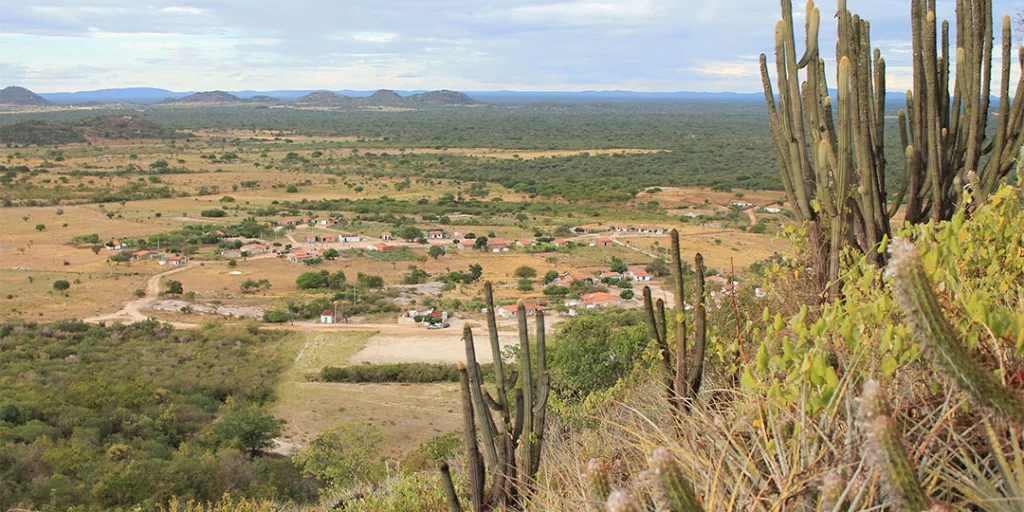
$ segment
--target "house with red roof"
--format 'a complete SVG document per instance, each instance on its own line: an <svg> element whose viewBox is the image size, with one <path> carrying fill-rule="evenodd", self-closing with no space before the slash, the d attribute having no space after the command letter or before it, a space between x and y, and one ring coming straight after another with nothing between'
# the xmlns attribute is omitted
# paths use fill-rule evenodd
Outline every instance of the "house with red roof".
<svg viewBox="0 0 1024 512"><path fill-rule="evenodd" d="M621 300L618 296L605 292L596 292L585 294L580 298L580 304L586 308L612 307L621 305Z"/></svg>

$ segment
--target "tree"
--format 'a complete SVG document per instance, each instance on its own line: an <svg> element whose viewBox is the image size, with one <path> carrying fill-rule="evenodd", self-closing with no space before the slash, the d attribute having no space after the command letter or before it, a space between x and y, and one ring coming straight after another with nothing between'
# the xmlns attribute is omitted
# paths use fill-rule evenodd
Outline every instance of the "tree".
<svg viewBox="0 0 1024 512"><path fill-rule="evenodd" d="M248 453L251 458L255 458L261 450L275 446L274 439L281 434L283 422L257 406L246 404L236 404L229 409L215 426L214 431L214 437L219 443L233 445Z"/></svg>
<svg viewBox="0 0 1024 512"><path fill-rule="evenodd" d="M436 260L445 254L445 250L440 246L435 245L430 247L428 251L429 256Z"/></svg>
<svg viewBox="0 0 1024 512"><path fill-rule="evenodd" d="M623 290L620 294L620 298L625 299L623 300L628 300L632 299L635 295L634 291L630 289L625 289L627 290Z"/></svg>
<svg viewBox="0 0 1024 512"><path fill-rule="evenodd" d="M333 260L339 257L340 255L339 251L335 249L331 248L324 251L322 255L325 259L329 260Z"/></svg>
<svg viewBox="0 0 1024 512"><path fill-rule="evenodd" d="M333 290L342 290L346 284L347 280L347 276L343 271L339 270L329 276L327 282L327 287Z"/></svg>
<svg viewBox="0 0 1024 512"><path fill-rule="evenodd" d="M180 295L184 293L183 287L181 282L176 280L171 280L166 283L166 294L173 295Z"/></svg>
<svg viewBox="0 0 1024 512"><path fill-rule="evenodd" d="M136 289L134 293L134 294L137 298L141 298L145 297L146 294L145 290L141 289Z"/></svg>
<svg viewBox="0 0 1024 512"><path fill-rule="evenodd" d="M294 458L296 465L302 468L303 475L321 480L327 484L330 489L344 489L359 483L373 483L383 478L386 472L382 451L384 436L374 425L343 423L329 428L316 437L305 450Z"/></svg>
<svg viewBox="0 0 1024 512"><path fill-rule="evenodd" d="M537 271L532 266L522 265L514 270L514 276L523 279L531 279L537 277Z"/></svg>
<svg viewBox="0 0 1024 512"><path fill-rule="evenodd" d="M533 290L533 284L532 280L528 279L519 279L517 287L519 291L525 292Z"/></svg>
<svg viewBox="0 0 1024 512"><path fill-rule="evenodd" d="M361 272L357 274L357 280L360 286L365 288L376 289L382 288L384 284L383 278L380 276L369 274L365 274Z"/></svg>
<svg viewBox="0 0 1024 512"><path fill-rule="evenodd" d="M54 290L61 292L65 291L69 289L71 285L67 280L57 280L53 282L52 286Z"/></svg>
<svg viewBox="0 0 1024 512"><path fill-rule="evenodd" d="M609 388L630 373L651 340L644 325L621 326L607 316L585 315L567 321L560 328L558 342L548 347L548 368L551 373L551 388L562 398L581 401L594 392Z"/></svg>
<svg viewBox="0 0 1024 512"><path fill-rule="evenodd" d="M409 272L403 276L403 284L418 284L426 282L430 275L425 270L421 269L414 265L409 265Z"/></svg>
<svg viewBox="0 0 1024 512"><path fill-rule="evenodd" d="M621 258L613 256L611 258L611 265L610 267L613 272L623 273L629 270L628 268Z"/></svg>
<svg viewBox="0 0 1024 512"><path fill-rule="evenodd" d="M646 272L651 275L657 277L662 277L669 274L668 266L664 258L657 258L645 267Z"/></svg>
<svg viewBox="0 0 1024 512"><path fill-rule="evenodd" d="M315 271L305 272L296 277L296 286L300 289L314 289L327 287L330 274L328 270L323 270L319 271Z"/></svg>
<svg viewBox="0 0 1024 512"><path fill-rule="evenodd" d="M557 297L563 297L568 295L572 291L568 287L550 284L543 289L543 293L548 296Z"/></svg>
<svg viewBox="0 0 1024 512"><path fill-rule="evenodd" d="M34 228L38 231L42 231L46 229L44 224L37 224Z"/></svg>
<svg viewBox="0 0 1024 512"><path fill-rule="evenodd" d="M473 247L479 250L485 250L488 246L488 237L483 237L483 236L475 239Z"/></svg>
<svg viewBox="0 0 1024 512"><path fill-rule="evenodd" d="M474 264L469 265L469 272L472 277L474 281L478 280L482 277L483 269L482 265L474 263Z"/></svg>
<svg viewBox="0 0 1024 512"><path fill-rule="evenodd" d="M94 245L90 246L90 250L92 251L94 255L98 255L101 250L102 250L102 246L97 244L98 245Z"/></svg>
<svg viewBox="0 0 1024 512"><path fill-rule="evenodd" d="M561 275L555 270L550 270L545 273L543 280L544 284L548 284L557 279Z"/></svg>
<svg viewBox="0 0 1024 512"><path fill-rule="evenodd" d="M397 230L396 235L397 236L405 240L410 242L415 241L420 239L424 236L422 231L414 226L406 225Z"/></svg>

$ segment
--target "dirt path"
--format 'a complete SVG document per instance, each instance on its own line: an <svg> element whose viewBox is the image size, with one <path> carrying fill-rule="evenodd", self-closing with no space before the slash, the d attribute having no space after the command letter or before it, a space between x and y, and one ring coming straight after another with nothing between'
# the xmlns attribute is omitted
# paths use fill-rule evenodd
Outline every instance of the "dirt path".
<svg viewBox="0 0 1024 512"><path fill-rule="evenodd" d="M148 316L142 313L143 309L150 307L158 297L160 288L160 283L163 278L201 265L201 262L194 261L187 264L153 276L148 279L144 288L145 296L129 301L120 310L114 313L84 319L85 322L96 323L111 321L121 321L136 322L148 320ZM182 324L174 323L175 328L193 328L196 324Z"/></svg>
<svg viewBox="0 0 1024 512"><path fill-rule="evenodd" d="M750 223L750 225L754 225L758 223L758 218L755 212L756 208L751 208L747 210L745 210L745 212L748 216Z"/></svg>

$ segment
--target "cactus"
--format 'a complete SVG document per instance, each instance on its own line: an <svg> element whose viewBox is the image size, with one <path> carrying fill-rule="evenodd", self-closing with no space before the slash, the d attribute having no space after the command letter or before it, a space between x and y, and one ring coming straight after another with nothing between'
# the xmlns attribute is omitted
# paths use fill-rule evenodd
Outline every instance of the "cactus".
<svg viewBox="0 0 1024 512"><path fill-rule="evenodd" d="M606 503L611 493L607 464L596 458L593 458L588 461L586 468L586 478L588 486L588 497L592 509L599 511L604 510L600 505Z"/></svg>
<svg viewBox="0 0 1024 512"><path fill-rule="evenodd" d="M643 290L643 300L649 334L655 341L662 355L662 362L664 370L664 382L669 401L675 413L689 411L702 384L705 353L706 349L706 317L704 271L703 257L699 254L695 255L696 275L696 286L695 297L696 303L694 340L691 354L688 340L685 308L684 281L678 231L673 229L670 233L672 246L671 255L671 267L674 277L674 289L677 305L677 310L674 323L675 343L675 354L671 352L667 337L668 323L663 302L659 299L656 304L652 300L650 288L645 286Z"/></svg>
<svg viewBox="0 0 1024 512"><path fill-rule="evenodd" d="M467 362L459 368L463 408L463 435L467 450L467 468L470 478L470 493L473 512L488 510L523 510L522 497L530 493L539 470L544 436L547 402L550 389L550 377L546 368L546 339L543 312L536 312L537 333L536 338L537 358L536 379L531 358L525 306L521 301L518 306L520 345L520 371L512 370L507 377L502 359L495 316L492 284L487 282L484 289L487 308L487 321L496 382L493 396L486 388L476 356L472 330L468 325L463 331ZM446 489L455 489L446 465L441 467L441 475ZM457 500L448 499L449 511L461 512ZM507 394L514 391L515 418ZM497 420L492 414L492 410L498 413ZM484 483L488 477L490 481L489 486Z"/></svg>
<svg viewBox="0 0 1024 512"><path fill-rule="evenodd" d="M972 358L970 351L961 341L945 316L914 246L908 241L897 238L890 244L891 258L886 274L893 281L893 290L900 305L905 312L908 322L913 328L930 359L962 390L966 392L976 403L991 409L1006 419L1019 425L1024 423L1024 399L1015 391L1005 386L998 378Z"/></svg>
<svg viewBox="0 0 1024 512"><path fill-rule="evenodd" d="M703 507L695 491L692 483L684 473L681 462L665 448L656 448L649 459L650 470L644 473L651 478L656 510L670 512L702 512ZM606 495L605 508L606 512L647 510L648 506L634 497L620 491L611 491L607 473L607 467L598 459L591 459L587 466L587 478L591 500L598 501Z"/></svg>
<svg viewBox="0 0 1024 512"><path fill-rule="evenodd" d="M805 223L820 289L831 297L839 295L839 254L849 242L879 266L885 264L885 255L875 250L891 233L889 220L906 200L906 219L913 223L951 218L957 204L966 198L960 184L973 182L976 196L983 202L1012 168L1024 139L1023 75L1019 80L1012 106L1009 95L1011 30L1008 16L1003 18L1001 83L998 125L991 141L986 140L992 60L992 6L990 0L957 0L956 66L952 100L949 94L949 25L942 23L940 56L933 0L912 0L914 90L907 92L907 106L897 114L905 163L901 188L892 202L887 200L884 150L885 88L885 62L878 49L871 51L869 23L846 10L846 0L840 0L837 13L839 38L836 49L838 105L835 120L823 60L819 57L818 36L821 14L812 0L806 6L806 50L802 57L797 56L791 0L781 0L782 18L776 26L775 52L778 105L764 54L760 55L761 71L772 139L783 184L798 220ZM989 156L983 169L978 167L983 155ZM1024 68L1024 47L1020 56Z"/></svg>
<svg viewBox="0 0 1024 512"><path fill-rule="evenodd" d="M864 384L861 400L861 418L869 448L867 452L871 461L880 475L880 480L890 499L902 510L924 511L930 507L931 503L921 486L916 470L909 460L902 441L902 435L891 414L885 392L876 381L869 381Z"/></svg>

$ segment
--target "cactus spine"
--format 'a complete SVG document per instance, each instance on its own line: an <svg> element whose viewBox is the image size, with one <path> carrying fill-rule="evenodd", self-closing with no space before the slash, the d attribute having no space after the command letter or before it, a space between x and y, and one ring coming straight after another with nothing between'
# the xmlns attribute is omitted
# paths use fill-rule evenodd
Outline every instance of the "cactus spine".
<svg viewBox="0 0 1024 512"><path fill-rule="evenodd" d="M664 381L669 401L675 413L688 412L691 408L702 383L706 346L705 270L703 258L700 254L695 255L696 275L695 298L696 302L694 342L692 347L689 346L685 307L684 280L678 231L673 229L670 233L672 246L671 255L671 268L674 279L674 287L677 309L673 323L676 343L674 356L670 349L667 333L669 324L665 311L664 302L659 299L656 304L652 300L650 287L645 286L643 290L643 299L649 335L654 339L661 353L664 370Z"/></svg>
<svg viewBox="0 0 1024 512"><path fill-rule="evenodd" d="M467 451L467 468L470 478L470 493L473 512L489 510L523 510L522 500L532 489L539 468L543 443L547 401L550 389L550 378L546 368L546 339L542 312L537 312L537 326L536 343L538 360L535 379L531 357L525 306L521 301L518 306L520 345L520 373L513 369L507 377L502 359L495 316L492 284L484 284L488 327L496 379L494 396L486 389L476 357L472 330L468 326L463 330L467 362L459 368L463 410L463 436ZM446 489L455 490L447 466L442 465L441 475ZM462 512L457 500L448 499L450 512ZM514 418L507 395L515 390L515 414ZM496 421L491 409L499 413ZM517 452L522 465L517 465ZM482 455L480 447L481 441L484 446ZM490 485L484 483L489 477Z"/></svg>
<svg viewBox="0 0 1024 512"><path fill-rule="evenodd" d="M1024 424L1024 399L1015 391L1007 387L989 371L972 358L970 351L959 339L952 326L946 318L915 248L910 242L902 239L895 239L890 246L892 257L886 273L892 279L894 293L923 347L934 363L961 389L970 395L975 402L991 409L1005 418L1017 424Z"/></svg>
<svg viewBox="0 0 1024 512"><path fill-rule="evenodd" d="M902 435L891 414L885 392L876 381L868 381L864 385L861 401L861 418L869 447L868 454L880 475L880 479L890 498L902 510L924 511L928 509L931 504L918 479L916 470L909 459L903 445Z"/></svg>

